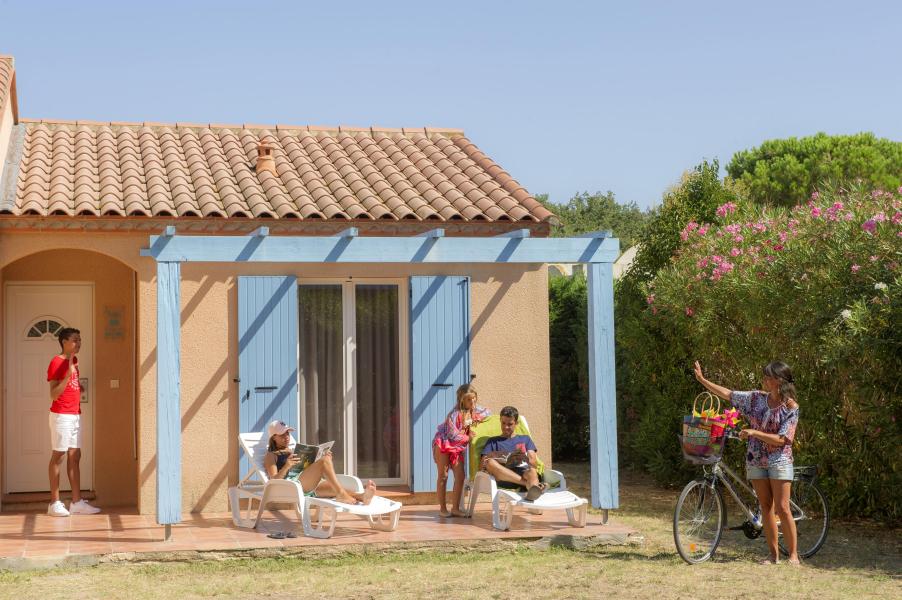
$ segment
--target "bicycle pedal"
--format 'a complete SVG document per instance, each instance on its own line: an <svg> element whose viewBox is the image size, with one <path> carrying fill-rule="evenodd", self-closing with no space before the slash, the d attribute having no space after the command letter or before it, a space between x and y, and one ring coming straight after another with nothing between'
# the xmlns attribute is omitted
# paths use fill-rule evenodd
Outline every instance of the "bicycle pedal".
<svg viewBox="0 0 902 600"><path fill-rule="evenodd" d="M740 525L738 526L728 527L728 530L733 531L741 531L743 530L745 526L744 525Z"/></svg>

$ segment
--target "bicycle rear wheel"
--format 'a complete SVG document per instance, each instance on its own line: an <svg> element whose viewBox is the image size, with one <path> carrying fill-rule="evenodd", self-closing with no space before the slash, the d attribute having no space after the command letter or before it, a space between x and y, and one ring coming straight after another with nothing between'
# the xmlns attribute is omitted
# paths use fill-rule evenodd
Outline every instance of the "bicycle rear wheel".
<svg viewBox="0 0 902 600"><path fill-rule="evenodd" d="M713 555L721 539L725 523L725 504L719 489L711 482L700 479L689 482L682 491L675 508L673 523L674 540L678 553L687 563L694 564L706 561Z"/></svg>
<svg viewBox="0 0 902 600"><path fill-rule="evenodd" d="M798 553L800 558L808 558L817 553L826 540L829 524L829 511L827 503L823 494L813 481L806 479L797 479L792 482L791 501L791 510L796 524ZM784 556L788 556L788 552L781 535L779 541L780 551Z"/></svg>

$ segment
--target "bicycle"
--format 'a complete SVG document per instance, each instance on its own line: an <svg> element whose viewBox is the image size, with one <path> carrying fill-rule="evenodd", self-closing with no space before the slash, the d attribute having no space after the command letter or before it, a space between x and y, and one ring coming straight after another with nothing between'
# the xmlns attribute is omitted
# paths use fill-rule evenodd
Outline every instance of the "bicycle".
<svg viewBox="0 0 902 600"><path fill-rule="evenodd" d="M725 501L721 490L725 488L737 503L745 516L747 521L729 530L740 530L750 539L757 539L763 532L756 496L753 489L722 461L724 440L711 456L693 456L684 452L685 460L703 467L704 476L685 485L676 505L673 520L674 541L678 552L682 559L691 564L701 563L712 557L721 541L727 520ZM816 484L817 466L803 466L795 467L790 500L790 507L797 529L799 558L809 558L819 551L826 539L829 525L829 509L824 495ZM729 429L723 437L731 439L740 439L736 432ZM781 553L788 557L788 552L780 537L779 544ZM755 498L754 502L746 503L736 486L748 497Z"/></svg>

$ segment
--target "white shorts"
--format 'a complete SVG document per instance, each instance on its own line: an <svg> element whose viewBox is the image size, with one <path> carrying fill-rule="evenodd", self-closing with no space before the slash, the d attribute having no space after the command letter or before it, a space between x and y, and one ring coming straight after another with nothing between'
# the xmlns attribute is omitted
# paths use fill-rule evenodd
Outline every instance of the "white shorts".
<svg viewBox="0 0 902 600"><path fill-rule="evenodd" d="M61 452L65 452L70 448L80 448L81 437L80 426L80 415L76 414L61 414L49 412L49 424L51 439L52 450Z"/></svg>

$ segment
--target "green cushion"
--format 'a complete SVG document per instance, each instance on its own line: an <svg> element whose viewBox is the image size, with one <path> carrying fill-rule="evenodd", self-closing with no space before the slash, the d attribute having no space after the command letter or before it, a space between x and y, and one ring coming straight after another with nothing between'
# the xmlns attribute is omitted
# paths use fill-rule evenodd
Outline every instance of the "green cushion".
<svg viewBox="0 0 902 600"><path fill-rule="evenodd" d="M475 478L476 474L479 470L482 451L488 440L489 439L501 435L500 415L492 415L483 421L475 425L471 426L471 434L475 433L471 438L469 452L469 475L470 479ZM519 419L513 435L531 435L524 423L523 419ZM537 463L537 471L539 475L544 475L544 463L539 459Z"/></svg>

